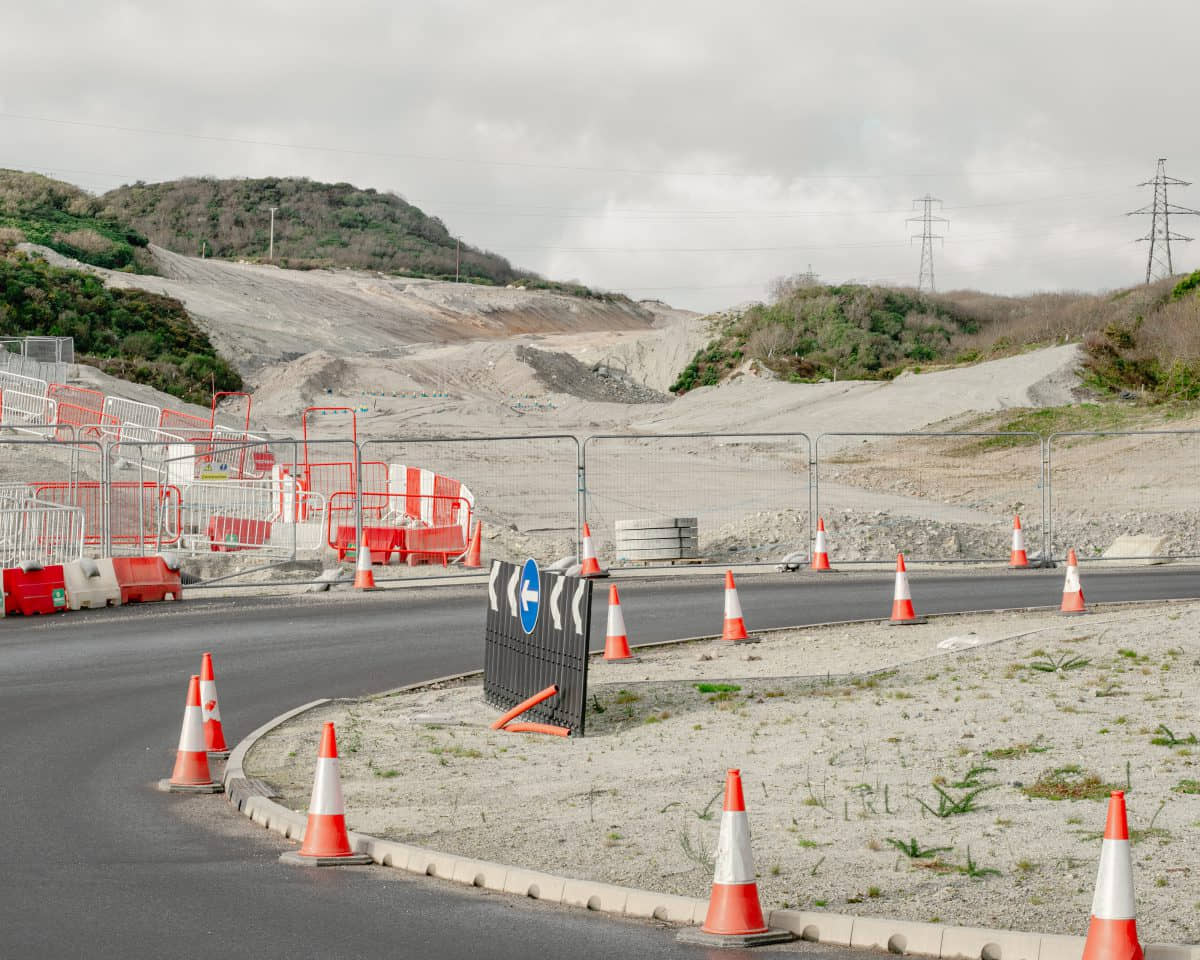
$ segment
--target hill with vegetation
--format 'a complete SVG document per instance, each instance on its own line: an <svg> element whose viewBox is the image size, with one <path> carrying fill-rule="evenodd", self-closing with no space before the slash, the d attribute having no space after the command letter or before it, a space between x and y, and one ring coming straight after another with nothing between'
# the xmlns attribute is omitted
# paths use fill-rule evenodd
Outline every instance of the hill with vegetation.
<svg viewBox="0 0 1200 960"><path fill-rule="evenodd" d="M771 302L717 317L714 338L695 355L671 388L677 393L720 382L744 362L755 361L787 381L810 382L826 379L890 379L906 369L977 362L1050 345L1079 341L1084 351L1084 384L1102 396L1136 394L1155 401L1200 399L1200 270L1186 277L1098 295L1071 293L1005 297L969 291L922 295L913 290L859 285L822 285L806 275L777 283Z"/></svg>
<svg viewBox="0 0 1200 960"><path fill-rule="evenodd" d="M101 200L72 185L37 174L0 169L0 238L8 245L26 241L48 247L65 256L100 267L139 273L154 272L153 260L147 249L147 237L114 215L104 213Z"/></svg>
<svg viewBox="0 0 1200 960"><path fill-rule="evenodd" d="M344 267L426 278L454 280L457 271L463 281L497 285L516 283L529 288L552 289L584 296L598 296L582 286L549 282L531 273L515 269L504 257L466 244L452 235L443 223L393 193L357 188L347 183L328 184L301 178L220 179L194 178L168 182L122 186L100 198L107 215L133 224L155 243L179 254L266 262L270 240L270 208L275 207L274 260L282 267L302 269Z"/></svg>
<svg viewBox="0 0 1200 960"><path fill-rule="evenodd" d="M108 289L99 277L90 272L63 269L47 264L43 258L12 249L11 241L0 241L0 336L74 336L76 362L90 364L113 376L154 387L179 398L208 407L212 391L241 389L241 376L214 349L207 335L197 327L180 301L138 289Z"/></svg>

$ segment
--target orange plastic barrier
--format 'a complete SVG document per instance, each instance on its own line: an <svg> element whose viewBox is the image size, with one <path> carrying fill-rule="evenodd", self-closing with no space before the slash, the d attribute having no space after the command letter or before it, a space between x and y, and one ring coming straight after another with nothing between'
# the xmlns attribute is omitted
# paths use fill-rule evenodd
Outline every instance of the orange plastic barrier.
<svg viewBox="0 0 1200 960"><path fill-rule="evenodd" d="M466 537L461 526L456 525L444 527L416 528L407 530L407 564L413 566L440 560L445 567L451 557L455 557L465 552L467 547Z"/></svg>
<svg viewBox="0 0 1200 960"><path fill-rule="evenodd" d="M68 607L64 574L62 565L50 565L42 569L26 571L19 568L4 569L2 576L5 615L40 615L66 611Z"/></svg>
<svg viewBox="0 0 1200 960"><path fill-rule="evenodd" d="M144 557L113 558L113 567L120 590L122 604L144 602L163 602L169 594L174 601L182 598L181 578L179 571L169 569L163 557Z"/></svg>
<svg viewBox="0 0 1200 960"><path fill-rule="evenodd" d="M394 550L403 558L406 548L406 529L387 526L364 526L362 531L363 539L370 551L373 563L388 564ZM338 526L334 545L339 560L344 560L348 553L356 552L355 531L354 526Z"/></svg>
<svg viewBox="0 0 1200 960"><path fill-rule="evenodd" d="M234 552L266 545L270 541L272 525L270 521L266 521L222 516L212 516L207 527L207 536L212 552Z"/></svg>

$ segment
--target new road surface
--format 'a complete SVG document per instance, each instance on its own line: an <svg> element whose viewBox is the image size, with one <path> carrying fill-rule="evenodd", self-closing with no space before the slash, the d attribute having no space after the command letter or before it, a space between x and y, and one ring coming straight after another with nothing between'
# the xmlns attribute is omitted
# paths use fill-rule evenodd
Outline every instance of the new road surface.
<svg viewBox="0 0 1200 960"><path fill-rule="evenodd" d="M320 871L283 866L276 859L287 843L231 813L223 798L159 794L152 785L171 771L188 675L197 671L202 651L215 652L225 734L232 742L288 708L324 696L354 696L481 666L485 584L362 593L208 600L199 592L180 602L0 622L0 958L287 957L519 958L704 957L713 954L674 942L673 931L656 924L625 922L370 867ZM738 586L748 625L754 629L886 615L891 605L891 578L880 575L788 576L744 576ZM634 643L720 632L723 598L721 578L712 574L628 582L621 596ZM911 577L919 614L1055 604L1062 587L1058 572L947 574L917 571ZM1084 573L1089 602L1200 597L1200 572L1183 566ZM603 633L603 603L598 601L594 635ZM807 944L788 948L831 953Z"/></svg>

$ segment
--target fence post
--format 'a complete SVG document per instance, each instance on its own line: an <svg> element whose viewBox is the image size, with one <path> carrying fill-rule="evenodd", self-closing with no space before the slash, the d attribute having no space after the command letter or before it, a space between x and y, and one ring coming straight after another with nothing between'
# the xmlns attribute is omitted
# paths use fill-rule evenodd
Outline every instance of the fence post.
<svg viewBox="0 0 1200 960"><path fill-rule="evenodd" d="M575 536L577 548L577 556L582 557L583 548L582 535L583 526L587 519L587 503L586 453L587 437L581 445L576 437L577 449L577 514L575 528Z"/></svg>
<svg viewBox="0 0 1200 960"><path fill-rule="evenodd" d="M819 458L817 450L817 442L805 434L805 439L808 446L809 474L809 502L808 513L810 542L809 557L812 558L815 547L815 536L817 520L817 512L819 508Z"/></svg>
<svg viewBox="0 0 1200 960"><path fill-rule="evenodd" d="M1051 482L1050 437L1043 437L1040 442L1042 457L1042 532L1043 538L1042 561L1041 566L1048 569L1053 567L1054 561L1052 554L1052 531L1053 513L1052 498L1050 486Z"/></svg>
<svg viewBox="0 0 1200 960"><path fill-rule="evenodd" d="M360 445L356 441L353 445L355 461L355 539L356 559L361 548L362 550L363 534L363 504L362 481L362 461ZM327 503L327 512L329 508Z"/></svg>

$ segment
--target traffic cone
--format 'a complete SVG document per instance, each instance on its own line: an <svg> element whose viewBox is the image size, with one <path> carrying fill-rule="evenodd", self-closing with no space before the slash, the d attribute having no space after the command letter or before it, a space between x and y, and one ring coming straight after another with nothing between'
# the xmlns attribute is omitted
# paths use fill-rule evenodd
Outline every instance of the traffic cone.
<svg viewBox="0 0 1200 960"><path fill-rule="evenodd" d="M924 619L916 617L911 597L903 553L899 553L897 559L894 598L890 623L894 625L901 625L923 623Z"/></svg>
<svg viewBox="0 0 1200 960"><path fill-rule="evenodd" d="M478 521L467 552L463 561L463 566L470 568L479 568L482 566L481 559L481 534L482 522Z"/></svg>
<svg viewBox="0 0 1200 960"><path fill-rule="evenodd" d="M831 571L826 540L826 533L823 518L819 517L811 565L811 571Z"/></svg>
<svg viewBox="0 0 1200 960"><path fill-rule="evenodd" d="M609 592L607 625L604 657L605 661L632 662L633 658L629 647L620 600L616 584L611 584Z"/></svg>
<svg viewBox="0 0 1200 960"><path fill-rule="evenodd" d="M1122 791L1113 791L1110 797L1096 887L1082 960L1142 960L1143 952L1137 937L1130 845L1124 795Z"/></svg>
<svg viewBox="0 0 1200 960"><path fill-rule="evenodd" d="M200 793L216 793L224 791L222 785L211 778L203 728L199 676L193 675L190 679L175 766L171 778L158 782L159 789L169 792Z"/></svg>
<svg viewBox="0 0 1200 960"><path fill-rule="evenodd" d="M1078 614L1086 612L1085 603L1080 581L1077 558L1074 548L1070 548L1068 554L1063 594L1060 612L1067 614Z"/></svg>
<svg viewBox="0 0 1200 960"><path fill-rule="evenodd" d="M742 611L732 571L727 571L725 577L725 605L722 641L737 641L749 639L745 625Z"/></svg>
<svg viewBox="0 0 1200 960"><path fill-rule="evenodd" d="M364 590L377 589L373 573L373 562L370 550L364 537L357 552L355 581L353 585L355 590Z"/></svg>
<svg viewBox="0 0 1200 960"><path fill-rule="evenodd" d="M723 946L751 946L794 939L789 931L769 930L765 922L758 894L751 845L751 836L739 769L730 769L727 774L719 839L715 857L714 877L705 921L699 931L681 933L680 939Z"/></svg>
<svg viewBox="0 0 1200 960"><path fill-rule="evenodd" d="M1014 516L1012 536L1012 543L1009 568L1027 568L1029 564L1026 551L1023 532L1019 516Z"/></svg>
<svg viewBox="0 0 1200 960"><path fill-rule="evenodd" d="M582 541L582 561L580 576L586 578L605 577L609 574L600 567L591 537L590 526L585 522L583 526Z"/></svg>
<svg viewBox="0 0 1200 960"><path fill-rule="evenodd" d="M200 696L205 742L209 758L228 758L230 751L224 739L211 653L203 652L200 679Z"/></svg>
<svg viewBox="0 0 1200 960"><path fill-rule="evenodd" d="M279 858L283 862L297 865L322 866L372 863L371 858L365 854L355 854L351 847L345 822L344 802L340 780L334 724L328 721L324 726L318 754L317 765L305 832L300 850L286 852Z"/></svg>

